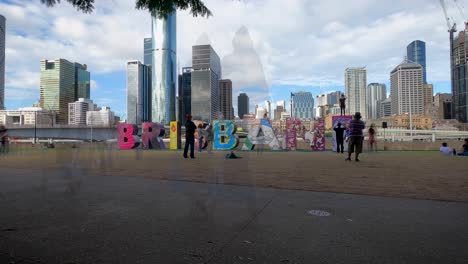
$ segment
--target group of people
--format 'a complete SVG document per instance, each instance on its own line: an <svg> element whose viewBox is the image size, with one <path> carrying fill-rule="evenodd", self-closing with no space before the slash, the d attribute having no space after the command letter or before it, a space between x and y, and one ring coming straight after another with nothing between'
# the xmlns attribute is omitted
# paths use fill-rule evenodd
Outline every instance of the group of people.
<svg viewBox="0 0 468 264"><path fill-rule="evenodd" d="M461 148L461 151L457 153L457 150L455 149L450 148L446 142L443 142L441 147L440 148L440 152L447 156L453 155L464 156L468 156L468 138L464 138L464 143Z"/></svg>
<svg viewBox="0 0 468 264"><path fill-rule="evenodd" d="M186 139L183 156L184 158L188 158L188 152L190 148L190 158L195 160L194 150L195 152L195 134L197 134L198 144L198 151L202 153L202 149L207 149L207 153L211 153L212 148L213 136L213 129L211 124L199 124L197 127L192 120L192 115L188 114L186 116L187 121L185 125L186 129Z"/></svg>

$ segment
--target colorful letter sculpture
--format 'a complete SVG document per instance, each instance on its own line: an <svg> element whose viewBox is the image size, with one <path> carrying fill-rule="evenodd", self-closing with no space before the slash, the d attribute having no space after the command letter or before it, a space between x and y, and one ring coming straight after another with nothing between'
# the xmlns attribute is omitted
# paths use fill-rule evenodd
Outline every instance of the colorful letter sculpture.
<svg viewBox="0 0 468 264"><path fill-rule="evenodd" d="M257 144L269 145L271 150L279 150L280 148L279 142L270 123L267 118L262 118L259 123L252 126L249 132L245 143L242 148L244 150L253 150Z"/></svg>
<svg viewBox="0 0 468 264"><path fill-rule="evenodd" d="M284 137L284 141L286 142L285 146L287 150L296 150L297 146L297 136L302 133L302 123L299 119L289 118L286 121L286 132Z"/></svg>
<svg viewBox="0 0 468 264"><path fill-rule="evenodd" d="M136 136L138 132L138 128L136 125L130 124L119 124L117 130L118 128L118 139L119 149L126 150L135 148L137 145L137 141Z"/></svg>
<svg viewBox="0 0 468 264"><path fill-rule="evenodd" d="M353 118L352 115L346 115L344 116L332 116L332 129L335 128L338 123L341 123L342 127L346 128L347 129L346 131L347 133L349 123L352 119ZM337 151L336 135L335 131L331 130L333 131L333 151ZM344 144L344 151L347 151L348 145L346 144Z"/></svg>
<svg viewBox="0 0 468 264"><path fill-rule="evenodd" d="M165 131L165 127L157 123L147 122L146 122L142 124L142 147L146 149L164 149L165 147L162 137L164 137Z"/></svg>
<svg viewBox="0 0 468 264"><path fill-rule="evenodd" d="M175 121L171 121L173 122L170 122L170 149L173 150L180 149L181 147L181 139L180 130L181 132L180 126L180 122Z"/></svg>
<svg viewBox="0 0 468 264"><path fill-rule="evenodd" d="M214 121L213 124L214 142L213 149L218 150L231 150L238 146L238 138L234 135L236 131L235 125L230 121Z"/></svg>
<svg viewBox="0 0 468 264"><path fill-rule="evenodd" d="M324 119L320 119L315 122L314 139L314 144L313 149L316 151L325 151L325 123Z"/></svg>

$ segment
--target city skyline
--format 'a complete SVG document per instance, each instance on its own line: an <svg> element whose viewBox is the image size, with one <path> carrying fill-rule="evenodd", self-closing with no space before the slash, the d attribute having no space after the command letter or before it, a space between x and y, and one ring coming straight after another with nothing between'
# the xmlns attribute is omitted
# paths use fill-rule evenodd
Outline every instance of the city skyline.
<svg viewBox="0 0 468 264"><path fill-rule="evenodd" d="M311 22L325 26L330 33L322 32L310 32L311 36L320 37L320 46L313 45L311 50L304 50L302 44L295 48L291 48L295 41L281 41L282 47L271 41L271 33L253 23L251 17L246 13L238 13L254 7L249 7L244 3L238 3L207 1L215 15L211 18L192 18L185 12L179 12L180 16L178 39L178 68L189 66L191 48L203 32L210 31L214 24L226 25L223 30L218 29L214 34L210 34L210 42L222 58L233 52L231 40L235 31L244 25L251 30L253 46L259 55L268 84L266 91L253 87L248 87L248 83L241 87L236 85L240 82L233 78L233 96L237 96L240 92L248 92L251 105L268 100L272 102L287 99L289 92L310 91L314 95L337 90L344 91L342 72L345 68L360 65L366 66L368 73L368 82L383 82L389 87L389 71L405 56L405 49L410 42L420 39L426 42L428 71L428 82L434 84L434 92L450 92L448 48L448 38L442 12L436 3L423 7L426 13L422 14L415 4L404 6L399 2L395 8L388 8L384 11L370 3L364 6L368 8L378 8L381 20L390 21L399 21L408 16L426 17L432 15L427 24L391 32L398 37L398 41L381 44L380 50L370 49L367 53L359 54L356 48L352 55L341 49L336 51L344 54L327 53L330 59L339 55L344 58L338 64L332 63L332 68L316 62L302 62L323 48L333 48L332 44L326 45L327 41L344 34L344 28L353 29L352 35L356 29L364 27L363 39L371 37L374 31L383 25L376 22L367 27L363 26L362 21L357 21L355 25L347 25L342 21L329 18ZM143 60L143 39L151 36L151 24L150 17L142 12L133 10L133 6L122 1L117 1L110 6L110 13L104 13L98 3L95 13L90 15L77 14L75 10L65 4L49 10L38 3L30 3L49 16L53 26L46 30L53 37L62 37L62 41L44 40L37 36L37 32L27 32L20 35L20 26L27 22L17 16L17 12L7 12L11 10L18 10L37 17L34 21L40 29L48 23L41 22L45 17L38 12L32 11L22 4L1 2L0 5L7 19L7 64L6 105L8 109L31 105L38 98L38 63L31 58L61 57L87 64L93 75L91 83L94 100L101 105L109 105L121 115L125 112L125 61L135 59ZM74 22L78 29L89 29L93 34L96 20L119 14L116 8L124 9L128 7L124 14L140 14L141 20L129 23L136 28L132 36L128 31L128 26L123 28L127 31L113 33L111 38L133 36L124 46L111 43L106 44L109 51L104 50L100 38L96 39L93 52L85 55L77 49L90 38L82 34L80 30L68 33L63 26ZM227 7L237 11L237 15L247 17L242 23L231 23L227 25L220 21L220 16L225 14ZM51 48L42 55L24 49L36 41L50 44ZM262 14L278 3L271 0L265 8L252 3ZM68 41L84 39L72 44L70 50L64 50L62 43ZM282 56L271 53L285 53L283 63L273 64L272 59L281 60ZM187 23L200 25L188 33ZM312 5L295 3L299 7L313 9ZM16 54L26 53L26 58L16 59ZM254 83L257 76L246 76ZM230 78L223 71L223 78ZM273 45L269 51L265 45ZM324 61L321 55L317 61ZM233 104L237 113L237 103ZM338 4L332 1L328 5ZM366 58L372 55L372 61ZM301 34L306 32L301 27ZM390 48L390 52L382 51ZM355 41L349 45L356 45ZM64 14L70 17L65 19Z"/></svg>

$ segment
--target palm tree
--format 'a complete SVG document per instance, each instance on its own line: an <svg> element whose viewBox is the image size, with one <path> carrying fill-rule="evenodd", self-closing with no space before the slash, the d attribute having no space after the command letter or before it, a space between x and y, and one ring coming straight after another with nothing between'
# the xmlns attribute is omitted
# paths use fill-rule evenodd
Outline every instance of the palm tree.
<svg viewBox="0 0 468 264"><path fill-rule="evenodd" d="M202 0L136 0L136 8L142 10L148 10L152 15L160 18L164 18L178 9L183 10L190 9L191 14L196 17L198 16L207 17L212 15L211 11L206 7ZM85 13L92 13L94 10L94 6L95 0L64 0L79 10ZM42 3L50 7L54 6L62 1L60 0L41 0Z"/></svg>

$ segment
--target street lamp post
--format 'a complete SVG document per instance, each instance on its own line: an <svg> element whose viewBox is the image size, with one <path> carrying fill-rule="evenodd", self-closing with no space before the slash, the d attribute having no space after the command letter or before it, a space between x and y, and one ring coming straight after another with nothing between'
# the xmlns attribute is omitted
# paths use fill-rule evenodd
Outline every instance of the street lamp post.
<svg viewBox="0 0 468 264"><path fill-rule="evenodd" d="M37 110L35 111L35 115L34 130L34 144L36 144L37 132Z"/></svg>
<svg viewBox="0 0 468 264"><path fill-rule="evenodd" d="M410 85L409 90L409 119L410 127L410 131L411 141L413 138L413 132L412 115L412 92L411 94L412 90Z"/></svg>

